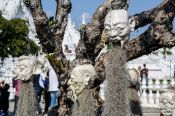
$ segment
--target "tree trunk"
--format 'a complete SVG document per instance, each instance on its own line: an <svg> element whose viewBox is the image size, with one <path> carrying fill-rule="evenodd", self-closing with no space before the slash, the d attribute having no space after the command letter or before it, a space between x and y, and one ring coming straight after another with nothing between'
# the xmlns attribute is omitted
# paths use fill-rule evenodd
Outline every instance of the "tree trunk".
<svg viewBox="0 0 175 116"><path fill-rule="evenodd" d="M172 22L174 17L175 9L175 0L164 0L161 4L151 10L142 12L142 13L132 16L132 17L135 21L136 24L135 29L137 29L144 26L148 24L151 24L148 29L144 33L130 41L128 43L125 47L127 50L128 61L139 57L143 55L151 53L151 52L163 47L170 47L174 46L175 41L174 34L172 31ZM94 14L92 19L90 23L86 25L85 29L85 33L84 40L86 54L88 54L89 59L94 60L97 56L99 52L103 47L100 42L102 32L104 28L103 23L104 23L104 19L106 15L109 11L110 10L109 6L113 6L116 5L116 7L112 9L118 9L116 4L110 4L112 0L109 0L99 7ZM120 3L119 0L114 0L113 3ZM127 6L126 1L121 2L126 4L123 6Z"/></svg>
<svg viewBox="0 0 175 116"><path fill-rule="evenodd" d="M136 29L143 26L147 24L150 24L149 28L142 34L136 38L128 42L128 44L124 47L127 49L128 55L128 60L131 60L139 57L143 55L151 53L151 52L163 47L171 47L175 45L175 39L174 35L175 35L172 31L173 27L172 23L175 13L175 0L165 0L164 2L155 8L149 11L134 15L133 17L136 23Z"/></svg>
<svg viewBox="0 0 175 116"><path fill-rule="evenodd" d="M56 11L56 16L55 14L56 22L57 22L54 27L55 33L56 48L55 52L59 53L57 54L62 54L62 42L64 35L65 29L67 25L68 17L69 12L70 14L71 8L71 1L69 0L56 0L57 4Z"/></svg>
<svg viewBox="0 0 175 116"><path fill-rule="evenodd" d="M34 91L33 85L31 81L27 82L23 82L21 88L20 97L19 101L17 105L17 110L15 116L37 116L36 113L37 112L36 108L37 110L36 105L36 99Z"/></svg>
<svg viewBox="0 0 175 116"><path fill-rule="evenodd" d="M104 110L102 114L104 115L102 116L130 116L129 104L128 95L128 77L125 65L127 60L126 51L119 46L115 46L108 52L107 59L107 64L105 68L106 79L105 94Z"/></svg>
<svg viewBox="0 0 175 116"><path fill-rule="evenodd" d="M98 54L102 47L101 43L100 45L100 40L102 32L104 28L104 20L106 15L110 10L119 9L127 9L128 7L128 0L107 0L105 3L98 7L92 18L91 22L86 25L85 28L84 38L81 39L84 39L85 50L87 57L85 56L87 58L91 59L93 61Z"/></svg>
<svg viewBox="0 0 175 116"><path fill-rule="evenodd" d="M145 54L149 54L149 53L162 47L172 47L175 43L175 39L174 34L172 31L172 22L174 17L175 9L175 0L164 0L162 4L151 10L143 12L139 14L134 15L133 17L135 21L136 25L135 29L137 29L148 24L150 24L149 28L142 34L138 37L130 41L124 46L127 51L127 60L131 60L139 57ZM49 60L59 76L63 75L65 82L64 84L66 87L67 80L69 77L70 68L70 64L66 61L64 56L62 52L61 44L63 39L63 37L67 23L67 16L71 9L71 4L70 0L56 0L57 6L56 11L55 24L50 27L48 21L48 19L42 8L40 0L24 0L26 4L30 9L33 17L36 28L37 33L44 51L49 53L56 52L52 55L54 56L54 60ZM83 49L77 48L81 51L86 51L84 52L80 52L82 58L90 59L95 65L95 59L100 51L103 47L100 42L101 40L101 35L104 28L103 23L104 23L104 19L107 13L112 9L127 9L128 5L127 0L107 0L104 4L99 7L94 14L91 22L84 27L84 35L82 39L83 40L81 44L85 44ZM96 69L98 73L103 79L103 74L99 74L99 73L104 73L104 69L105 55L98 61L101 61L96 63ZM59 64L63 65L62 66L62 70L60 74L60 71ZM64 90L66 94L66 89L64 89Z"/></svg>
<svg viewBox="0 0 175 116"><path fill-rule="evenodd" d="M48 52L50 53L54 51L55 47L55 42L53 36L54 38L54 34L53 32L49 26L49 22L45 12L43 11L42 7L41 0L24 0L24 2L26 5L30 10L34 20L35 28L36 26L36 31L44 52Z"/></svg>

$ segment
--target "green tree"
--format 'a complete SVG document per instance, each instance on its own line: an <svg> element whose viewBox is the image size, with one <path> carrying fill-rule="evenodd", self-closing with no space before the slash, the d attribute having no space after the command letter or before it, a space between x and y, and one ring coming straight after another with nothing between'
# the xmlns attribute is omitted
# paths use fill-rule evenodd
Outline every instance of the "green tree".
<svg viewBox="0 0 175 116"><path fill-rule="evenodd" d="M19 19L6 20L6 19L1 16L0 17L0 57L7 57L9 55L13 55L11 56L17 57L24 54L36 54L38 52L39 48L33 41L29 40L27 34L28 36L28 27L25 20Z"/></svg>
<svg viewBox="0 0 175 116"><path fill-rule="evenodd" d="M165 47L164 46L162 53L164 56L165 59L166 57L167 56L172 55L172 53L169 48Z"/></svg>

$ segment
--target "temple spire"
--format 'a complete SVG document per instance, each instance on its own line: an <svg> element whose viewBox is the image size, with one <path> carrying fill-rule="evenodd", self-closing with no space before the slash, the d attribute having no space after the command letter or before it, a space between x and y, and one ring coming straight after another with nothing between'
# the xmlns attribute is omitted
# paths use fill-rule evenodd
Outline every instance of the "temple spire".
<svg viewBox="0 0 175 116"><path fill-rule="evenodd" d="M85 16L83 12L82 17L82 24L85 25L86 23Z"/></svg>

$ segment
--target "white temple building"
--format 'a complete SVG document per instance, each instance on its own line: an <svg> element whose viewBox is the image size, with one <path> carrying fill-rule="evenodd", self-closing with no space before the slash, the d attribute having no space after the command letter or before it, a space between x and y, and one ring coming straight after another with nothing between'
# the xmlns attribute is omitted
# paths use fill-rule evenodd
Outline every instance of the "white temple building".
<svg viewBox="0 0 175 116"><path fill-rule="evenodd" d="M138 66L141 66L143 69L143 64L146 64L146 68L147 67L149 71L148 76L149 74L149 78L158 79L156 78L161 79L167 78L165 79L170 79L174 77L175 65L175 47L171 49L170 50L172 54L165 57L166 56L162 54L163 50L164 49L160 49L148 55L143 55L145 56L140 57L129 62L127 64L129 68L133 68L138 69Z"/></svg>
<svg viewBox="0 0 175 116"><path fill-rule="evenodd" d="M29 32L28 35L29 39L33 40L36 44L40 46L38 43L39 43L39 39L37 38L36 37L37 34L36 33L35 27L32 15L31 15L30 11L25 5L23 2L23 0L0 0L0 12L1 12L3 17L9 20L14 18L18 18L26 20L28 22L27 24L29 28Z"/></svg>
<svg viewBox="0 0 175 116"><path fill-rule="evenodd" d="M174 79L175 67L175 47L171 49L172 55L166 56L165 58L162 53L163 49L160 49L148 55L145 55L141 57L128 62L127 65L128 68L134 68L138 69L138 66L141 66L143 69L143 64L146 64L149 71L148 74L149 80L150 78L148 87L145 86L145 82L143 82L143 86L141 86L140 99L141 97L142 106L159 107L159 99L161 90L169 85L175 85ZM6 19L21 18L27 20L29 28L29 32L28 37L32 40L37 44L38 44L40 39L36 38L36 33L35 26L33 20L33 18L29 10L25 5L22 0L0 0L0 11L2 12L2 16L6 18ZM71 61L75 59L76 57L75 49L77 46L80 39L80 34L77 29L76 31L75 25L72 21L69 14L68 22L63 40L62 45L63 52L66 57L66 59ZM17 62L17 58L8 57L10 58L5 58L3 62L0 59L0 80L5 80L5 82L10 84L10 99L14 99L14 90L12 86L12 81L13 75L12 71L14 67ZM82 19L82 24L86 24L85 18L83 14ZM149 87L149 94L146 93L146 89L148 89ZM152 79L155 79L155 82L153 83ZM167 80L171 80L169 84ZM104 96L103 92L102 94L101 92L102 96ZM162 79L164 81L159 81Z"/></svg>
<svg viewBox="0 0 175 116"><path fill-rule="evenodd" d="M62 42L62 46L63 52L66 57L66 59L71 61L75 59L76 57L76 55L75 50L77 46L80 39L80 35L79 31L76 30L74 22L73 23L69 14L68 21L68 22L65 32L64 37ZM83 18L84 21L83 21L85 24L85 19Z"/></svg>
<svg viewBox="0 0 175 116"><path fill-rule="evenodd" d="M0 0L0 12L1 12L3 17L9 20L15 18L19 18L23 19L27 21L27 24L29 28L28 38L32 40L39 46L41 46L37 43L39 43L39 39L37 38L36 37L37 34L36 33L35 27L32 15L31 15L30 11L25 5L23 2L23 0ZM14 77L12 71L14 68L18 58L13 58L9 56L9 58L5 58L2 63L1 58L0 59L0 80L6 80L4 81L10 85L10 90L9 88L10 94L10 99L13 99L14 97L14 92L15 92L13 87L12 86L12 78Z"/></svg>

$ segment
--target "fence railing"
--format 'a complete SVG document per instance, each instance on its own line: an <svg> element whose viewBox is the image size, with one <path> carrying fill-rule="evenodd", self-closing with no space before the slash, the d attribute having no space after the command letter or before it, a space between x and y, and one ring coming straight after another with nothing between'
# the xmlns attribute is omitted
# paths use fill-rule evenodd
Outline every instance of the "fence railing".
<svg viewBox="0 0 175 116"><path fill-rule="evenodd" d="M149 79L148 84L147 86L146 84L146 80L144 79L142 80L140 90L138 93L140 97L141 103L142 106L145 107L159 107L159 102L160 94L164 91L162 90L168 87L173 86L175 85L175 81L172 77L172 79Z"/></svg>

